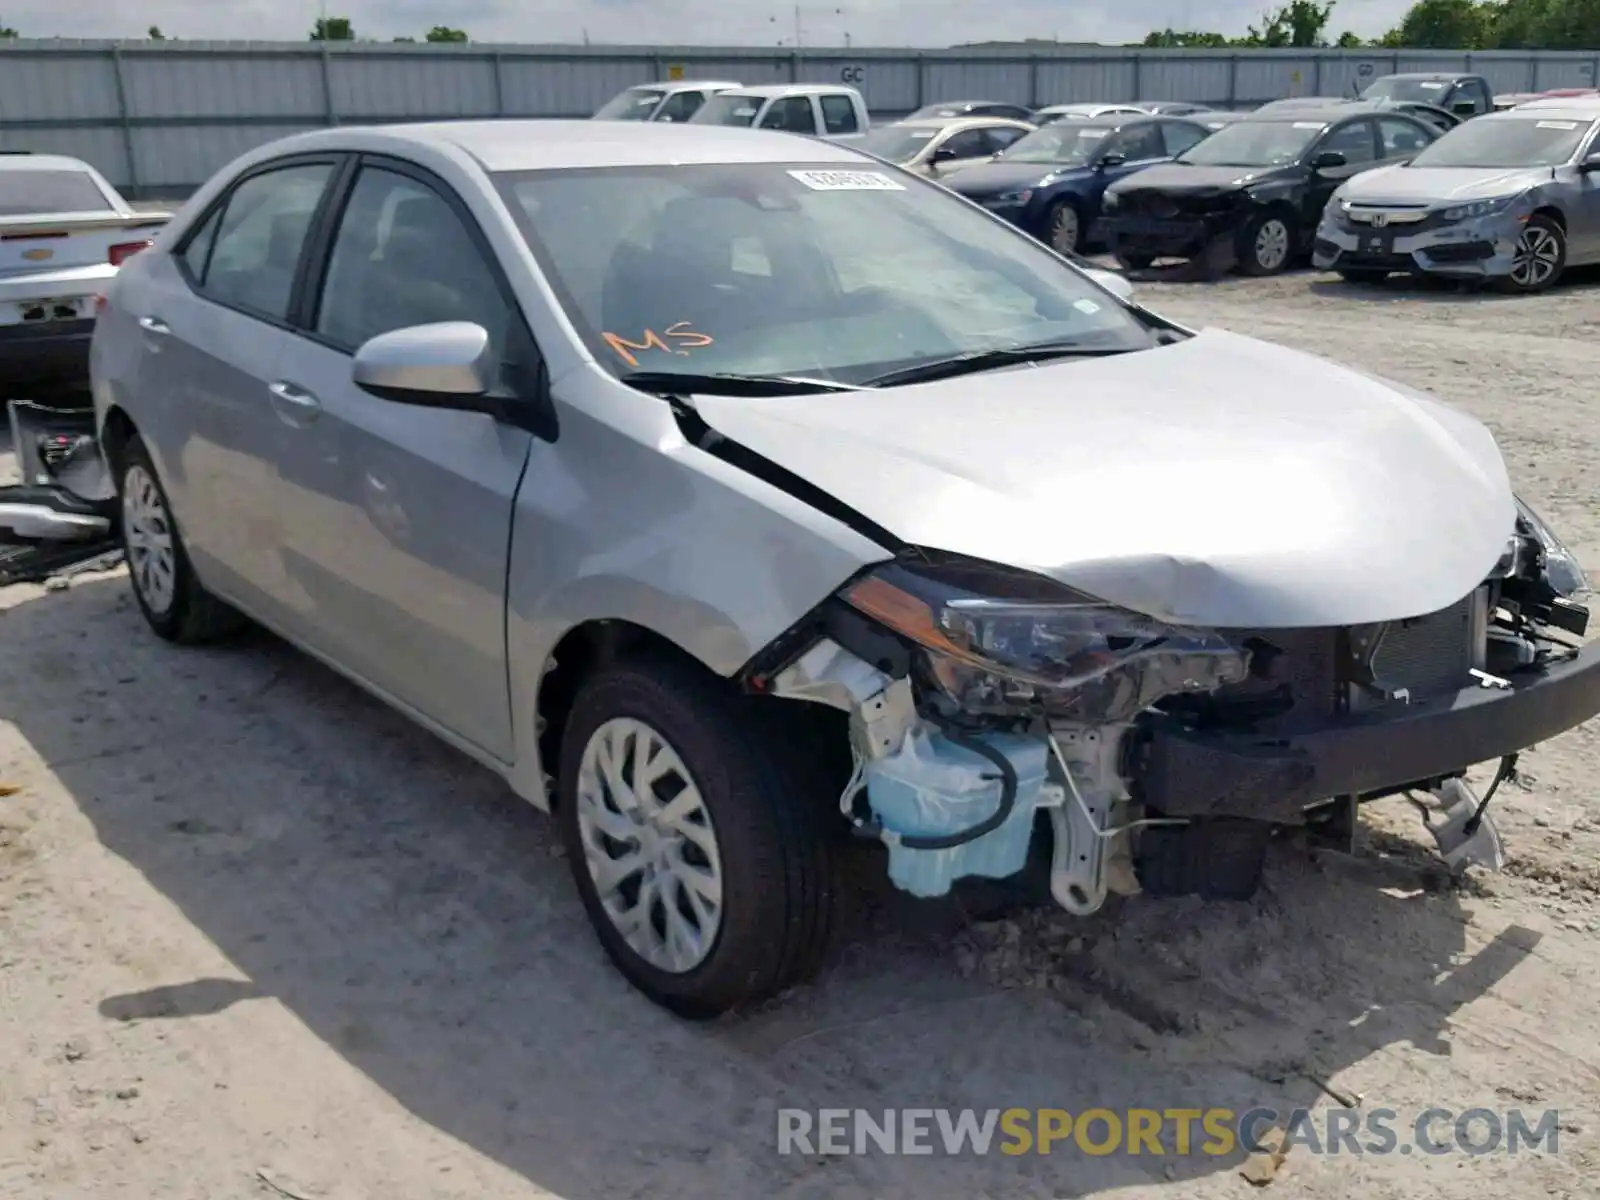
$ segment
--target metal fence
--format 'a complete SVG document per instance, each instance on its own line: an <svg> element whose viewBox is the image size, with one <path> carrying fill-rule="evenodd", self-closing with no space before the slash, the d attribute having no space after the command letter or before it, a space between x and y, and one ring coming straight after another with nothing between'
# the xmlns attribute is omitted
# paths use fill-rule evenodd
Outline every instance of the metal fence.
<svg viewBox="0 0 1600 1200"><path fill-rule="evenodd" d="M746 82L847 82L861 89L876 120L889 119L936 100L978 97L1035 106L1076 101L1181 100L1239 108L1290 95L1348 95L1376 76L1407 71L1470 69L1504 92L1593 85L1600 76L1600 52L1177 51L1063 48L1046 52L816 48L801 52L712 47L574 47L479 44L15 41L0 44L0 148L65 153L90 161L131 196L184 196L232 158L268 140L317 127L427 119L518 117L584 117L624 87L663 78L719 77Z"/></svg>

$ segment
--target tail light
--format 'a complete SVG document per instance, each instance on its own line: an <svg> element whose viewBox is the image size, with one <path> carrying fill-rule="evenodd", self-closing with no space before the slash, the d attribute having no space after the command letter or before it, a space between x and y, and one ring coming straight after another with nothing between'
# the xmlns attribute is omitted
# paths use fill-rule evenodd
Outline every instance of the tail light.
<svg viewBox="0 0 1600 1200"><path fill-rule="evenodd" d="M115 267L119 266L130 257L153 244L150 239L114 244L108 249L109 264Z"/></svg>
<svg viewBox="0 0 1600 1200"><path fill-rule="evenodd" d="M94 310L97 316L104 312L108 306L108 302L107 297L103 294L96 294L94 297Z"/></svg>

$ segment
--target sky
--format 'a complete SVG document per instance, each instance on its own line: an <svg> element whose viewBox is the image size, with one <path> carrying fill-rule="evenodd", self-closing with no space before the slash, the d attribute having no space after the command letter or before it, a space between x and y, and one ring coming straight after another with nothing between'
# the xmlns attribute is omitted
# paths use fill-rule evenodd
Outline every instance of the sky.
<svg viewBox="0 0 1600 1200"><path fill-rule="evenodd" d="M794 45L795 17L793 4L750 0L328 0L278 0L18 0L6 0L0 16L23 37L140 38L153 23L170 37L201 39L303 40L320 14L350 17L358 37L420 36L436 23L466 30L474 41L541 43L603 43L681 45ZM995 7L945 0L838 0L801 5L799 34L803 46L946 46L965 41L1042 38L1115 43L1137 40L1152 28L1195 28L1238 35L1269 6L1268 0L1083 0L1076 3L1016 0ZM1377 36L1395 24L1407 6L1406 0L1337 0L1329 32Z"/></svg>

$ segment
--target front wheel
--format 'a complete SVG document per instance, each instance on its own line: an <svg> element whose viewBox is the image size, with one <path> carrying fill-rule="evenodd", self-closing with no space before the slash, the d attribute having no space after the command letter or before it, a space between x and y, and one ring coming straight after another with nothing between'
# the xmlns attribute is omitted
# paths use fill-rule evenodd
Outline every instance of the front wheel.
<svg viewBox="0 0 1600 1200"><path fill-rule="evenodd" d="M1053 249L1063 254L1071 255L1078 251L1082 238L1082 222L1076 206L1069 200L1063 200L1056 203L1050 211L1047 224L1048 240Z"/></svg>
<svg viewBox="0 0 1600 1200"><path fill-rule="evenodd" d="M1543 215L1533 215L1526 223L1517 242L1511 273L1505 281L1506 290L1526 294L1542 292L1557 282L1564 270L1567 253L1567 241L1565 233L1555 221Z"/></svg>
<svg viewBox="0 0 1600 1200"><path fill-rule="evenodd" d="M581 686L561 742L558 814L568 858L584 906L605 951L626 978L652 1000L680 1016L703 1020L759 1002L809 977L818 966L831 926L835 890L822 822L829 806L803 782L811 773L791 759L783 740L743 698L690 667L660 656L604 667Z"/></svg>
<svg viewBox="0 0 1600 1200"><path fill-rule="evenodd" d="M1269 211L1255 217L1241 234L1238 259L1241 273L1252 276L1264 276L1279 273L1285 268L1293 252L1294 236L1286 217L1279 212Z"/></svg>

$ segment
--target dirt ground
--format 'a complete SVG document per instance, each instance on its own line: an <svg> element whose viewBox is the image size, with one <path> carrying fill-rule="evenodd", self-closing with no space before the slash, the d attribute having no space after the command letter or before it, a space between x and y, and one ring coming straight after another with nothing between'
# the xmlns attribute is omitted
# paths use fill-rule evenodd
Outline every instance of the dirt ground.
<svg viewBox="0 0 1600 1200"><path fill-rule="evenodd" d="M1263 892L1250 904L1132 900L1116 923L1043 912L977 927L952 902L920 906L871 891L820 981L756 1016L699 1028L674 1021L625 987L591 938L549 825L489 775L311 662L263 635L226 649L178 652L146 633L119 571L56 591L22 586L0 591L0 779L18 790L0 801L0 1195L7 1200L232 1200L277 1195L339 1200L681 1197L1202 1200L1258 1194L1239 1174L1239 1158L1055 1155L980 1158L778 1155L778 1107L1327 1107L1350 1101L1411 1117L1427 1107L1563 1110L1558 1154L1319 1157L1298 1146L1261 1194L1290 1199L1599 1196L1600 1007L1600 726L1586 726L1532 752L1496 807L1514 857L1506 874L1442 884L1420 824L1403 801L1373 806L1355 859L1276 849ZM1600 280L1589 278L1541 299L1507 299L1404 285L1362 290L1299 274L1272 281L1139 285L1148 303L1189 324L1220 326L1323 353L1436 392L1487 420L1502 440L1517 487L1600 569Z"/></svg>

